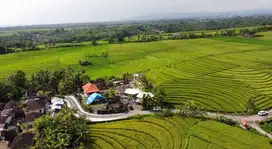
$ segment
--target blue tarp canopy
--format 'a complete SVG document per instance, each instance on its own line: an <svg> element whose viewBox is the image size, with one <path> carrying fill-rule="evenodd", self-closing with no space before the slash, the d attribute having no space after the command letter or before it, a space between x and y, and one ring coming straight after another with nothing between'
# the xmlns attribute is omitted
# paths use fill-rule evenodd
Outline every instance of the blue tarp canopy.
<svg viewBox="0 0 272 149"><path fill-rule="evenodd" d="M87 96L86 104L91 104L92 102L97 101L101 99L105 99L105 97L100 94L96 93L93 93L93 94L88 97Z"/></svg>

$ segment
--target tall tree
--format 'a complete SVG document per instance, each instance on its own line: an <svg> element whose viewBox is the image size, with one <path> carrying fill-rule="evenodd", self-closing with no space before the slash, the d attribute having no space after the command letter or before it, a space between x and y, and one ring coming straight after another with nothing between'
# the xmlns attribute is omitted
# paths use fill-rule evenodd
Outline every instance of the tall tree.
<svg viewBox="0 0 272 149"><path fill-rule="evenodd" d="M16 71L15 74L9 75L7 80L12 88L13 91L12 92L13 98L19 100L23 97L26 92L27 86L27 80L26 75L23 71L19 70L20 71Z"/></svg>
<svg viewBox="0 0 272 149"><path fill-rule="evenodd" d="M26 80L26 75L23 71L19 70L20 71L16 71L15 74L14 74L8 76L8 80L11 84L11 85L15 87L26 88L26 84L27 78Z"/></svg>
<svg viewBox="0 0 272 149"><path fill-rule="evenodd" d="M144 95L141 103L144 110L148 110L153 107L154 107L154 102L150 95Z"/></svg>
<svg viewBox="0 0 272 149"><path fill-rule="evenodd" d="M14 92L13 94L13 88L9 85L2 81L0 81L0 102L4 102L4 103L9 101L13 96Z"/></svg>

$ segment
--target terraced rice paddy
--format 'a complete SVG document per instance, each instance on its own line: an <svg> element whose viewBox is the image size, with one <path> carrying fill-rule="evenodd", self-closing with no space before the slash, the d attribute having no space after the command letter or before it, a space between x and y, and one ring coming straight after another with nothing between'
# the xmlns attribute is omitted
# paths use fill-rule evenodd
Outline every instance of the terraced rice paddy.
<svg viewBox="0 0 272 149"><path fill-rule="evenodd" d="M94 149L165 149L235 149L266 149L271 148L268 139L262 136L255 135L252 133L233 127L213 121L206 121L198 119L188 118L183 118L176 116L165 118L150 116L140 119L135 119L116 122L107 123L91 125L92 134L91 134L94 141Z"/></svg>
<svg viewBox="0 0 272 149"><path fill-rule="evenodd" d="M60 67L65 67L69 65L77 69L82 68L77 61L84 59L88 59L93 62L93 66L83 67L92 78L108 76L120 76L124 73L134 73L141 72L146 74L147 76L155 85L163 87L167 93L167 102L174 104L182 104L188 100L195 100L198 105L212 111L231 112L245 112L249 99L256 99L256 105L260 110L272 108L272 47L271 32L263 32L264 37L256 38L228 37L220 37L204 39L165 41L145 43L138 43L106 45L95 47L90 46L73 48L62 48L38 51L18 53L5 55L0 55L0 76L3 77L19 69L23 70L29 74L41 69L56 69ZM105 57L97 56L103 52L107 52L109 56Z"/></svg>

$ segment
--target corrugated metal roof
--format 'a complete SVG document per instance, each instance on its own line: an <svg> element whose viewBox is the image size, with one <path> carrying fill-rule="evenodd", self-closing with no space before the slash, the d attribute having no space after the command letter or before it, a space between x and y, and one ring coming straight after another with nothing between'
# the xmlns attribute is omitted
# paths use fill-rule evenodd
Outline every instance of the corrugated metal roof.
<svg viewBox="0 0 272 149"><path fill-rule="evenodd" d="M134 88L136 89L129 88L127 90L126 88L125 94L132 95L136 95L142 92L140 89Z"/></svg>

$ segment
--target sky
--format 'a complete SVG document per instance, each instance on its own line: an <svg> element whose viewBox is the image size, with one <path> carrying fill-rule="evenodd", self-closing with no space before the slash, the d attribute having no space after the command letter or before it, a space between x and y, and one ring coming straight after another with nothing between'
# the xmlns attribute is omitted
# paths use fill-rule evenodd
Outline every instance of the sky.
<svg viewBox="0 0 272 149"><path fill-rule="evenodd" d="M0 26L15 25L49 24L66 23L92 22L113 21L128 19L132 17L146 16L150 14L165 13L175 13L198 12L220 12L255 9L266 8L272 8L272 0L0 0Z"/></svg>

